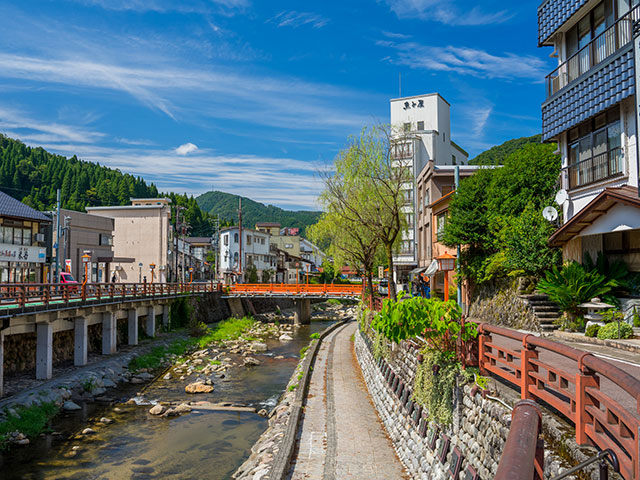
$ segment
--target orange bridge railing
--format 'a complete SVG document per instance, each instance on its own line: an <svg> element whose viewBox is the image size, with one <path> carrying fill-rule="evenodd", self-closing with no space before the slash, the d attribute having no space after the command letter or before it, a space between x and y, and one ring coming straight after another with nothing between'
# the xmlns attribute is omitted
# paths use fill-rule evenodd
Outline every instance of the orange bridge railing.
<svg viewBox="0 0 640 480"><path fill-rule="evenodd" d="M305 296L338 297L362 297L362 285L340 284L235 284L226 287L226 291L230 294L235 295L251 295L255 296L276 295Z"/></svg>

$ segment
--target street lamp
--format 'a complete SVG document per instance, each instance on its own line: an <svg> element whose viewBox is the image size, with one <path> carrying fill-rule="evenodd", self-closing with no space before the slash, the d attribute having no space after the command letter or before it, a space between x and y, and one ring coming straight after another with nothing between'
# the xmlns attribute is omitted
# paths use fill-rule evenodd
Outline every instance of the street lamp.
<svg viewBox="0 0 640 480"><path fill-rule="evenodd" d="M142 283L142 271L143 263L141 262L138 264L139 268L139 283Z"/></svg>
<svg viewBox="0 0 640 480"><path fill-rule="evenodd" d="M438 265L438 270L443 271L444 273L444 300L447 301L449 300L449 291L448 272L454 270L456 261L455 257L445 252L444 254L436 258Z"/></svg>
<svg viewBox="0 0 640 480"><path fill-rule="evenodd" d="M82 257L81 256L84 267L84 283L86 283L88 278L88 267L91 257L90 255L85 253Z"/></svg>
<svg viewBox="0 0 640 480"><path fill-rule="evenodd" d="M156 266L154 263L150 263L149 265L151 272L151 283L154 283L154 270Z"/></svg>

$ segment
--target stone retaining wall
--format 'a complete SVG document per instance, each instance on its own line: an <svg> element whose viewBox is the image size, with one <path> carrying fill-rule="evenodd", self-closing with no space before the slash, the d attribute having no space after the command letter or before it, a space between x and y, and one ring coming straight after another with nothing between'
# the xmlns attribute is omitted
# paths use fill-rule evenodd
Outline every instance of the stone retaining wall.
<svg viewBox="0 0 640 480"><path fill-rule="evenodd" d="M471 467L478 475L477 479L490 480L495 475L502 450L508 434L511 416L510 410L499 403L485 399L479 394L471 395L472 390L468 385L457 391L453 425L439 428L434 442L430 443L430 430L436 428L435 424L427 421L426 414L419 405L413 403L411 399L417 360L417 350L405 342L394 349L388 362L375 360L372 353L371 340L359 331L355 339L355 349L362 372L374 404L400 459L414 479L443 480L453 478L454 463L459 453L462 457L458 478L465 479L465 474ZM392 389L393 384L402 381L406 388L398 395ZM443 455L444 461L440 461L439 454L448 437L450 445ZM390 387L388 379L392 372L398 377L398 382L392 381Z"/></svg>

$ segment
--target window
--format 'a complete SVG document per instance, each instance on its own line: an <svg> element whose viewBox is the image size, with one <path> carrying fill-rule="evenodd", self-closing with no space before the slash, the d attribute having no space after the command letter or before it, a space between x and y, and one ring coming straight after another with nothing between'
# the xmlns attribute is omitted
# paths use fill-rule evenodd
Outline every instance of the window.
<svg viewBox="0 0 640 480"><path fill-rule="evenodd" d="M443 142L446 142L446 134L447 133L443 132Z"/></svg>
<svg viewBox="0 0 640 480"><path fill-rule="evenodd" d="M251 245L252 239L251 235L247 235L246 239L246 243L247 245Z"/></svg>
<svg viewBox="0 0 640 480"><path fill-rule="evenodd" d="M411 128L411 123L404 123L403 126L403 130L406 134L406 132L410 132Z"/></svg>
<svg viewBox="0 0 640 480"><path fill-rule="evenodd" d="M19 245L23 244L22 243L23 230L20 228L14 228L13 231L13 244Z"/></svg>
<svg viewBox="0 0 640 480"><path fill-rule="evenodd" d="M289 244L286 244L284 245L285 249L293 249L293 244L287 243Z"/></svg>
<svg viewBox="0 0 640 480"><path fill-rule="evenodd" d="M413 189L406 189L408 190L404 190L403 193L404 199L406 203L413 203L414 194Z"/></svg>
<svg viewBox="0 0 640 480"><path fill-rule="evenodd" d="M103 234L99 234L99 245L104 246L109 246L113 245L113 237L109 235Z"/></svg>
<svg viewBox="0 0 640 480"><path fill-rule="evenodd" d="M437 231L437 240L440 241L442 240L444 232L444 230L447 220L447 213L446 211L437 215L436 219Z"/></svg>
<svg viewBox="0 0 640 480"><path fill-rule="evenodd" d="M569 188L574 188L623 174L623 157L621 147L621 129L619 108L616 107L574 128L569 131L569 156L567 169Z"/></svg>
<svg viewBox="0 0 640 480"><path fill-rule="evenodd" d="M23 240L22 245L26 245L29 246L32 244L32 236L31 229L23 229Z"/></svg>
<svg viewBox="0 0 640 480"><path fill-rule="evenodd" d="M424 121L418 121L417 124L417 130L420 131L424 131Z"/></svg>
<svg viewBox="0 0 640 480"><path fill-rule="evenodd" d="M424 198L424 206L426 207L429 205L430 201L430 189L428 188L426 188Z"/></svg>
<svg viewBox="0 0 640 480"><path fill-rule="evenodd" d="M265 237L261 238L261 244L264 245L265 243L265 238L263 238Z"/></svg>
<svg viewBox="0 0 640 480"><path fill-rule="evenodd" d="M234 235L234 243L238 243L239 239L239 235L240 234L236 233Z"/></svg>
<svg viewBox="0 0 640 480"><path fill-rule="evenodd" d="M412 228L414 224L414 214L412 213L407 213L406 216L407 224L409 228Z"/></svg>
<svg viewBox="0 0 640 480"><path fill-rule="evenodd" d="M413 240L402 240L401 245L400 254L412 254L414 250L414 244Z"/></svg>
<svg viewBox="0 0 640 480"><path fill-rule="evenodd" d="M452 165L457 165L457 160L455 155L452 155Z"/></svg>
<svg viewBox="0 0 640 480"><path fill-rule="evenodd" d="M238 252L235 252L233 256L235 266L236 265L238 264L239 255Z"/></svg>
<svg viewBox="0 0 640 480"><path fill-rule="evenodd" d="M223 237L223 243L226 247L227 246L229 245L229 235L227 234L226 233Z"/></svg>

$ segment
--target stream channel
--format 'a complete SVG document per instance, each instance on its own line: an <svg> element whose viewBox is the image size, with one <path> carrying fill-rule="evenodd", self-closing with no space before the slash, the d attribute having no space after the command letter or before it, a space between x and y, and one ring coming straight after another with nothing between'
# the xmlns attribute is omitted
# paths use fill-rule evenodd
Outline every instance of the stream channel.
<svg viewBox="0 0 640 480"><path fill-rule="evenodd" d="M111 480L140 479L229 479L233 473L250 454L250 448L268 426L268 419L251 412L221 411L195 411L172 418L159 418L149 414L150 402L198 401L227 402L271 410L284 390L298 362L300 349L309 343L311 334L325 329L333 321L314 321L311 325L295 328L292 341L281 342L276 339L267 339L267 353L251 355L261 361L261 365L250 368L241 366L229 368L224 379L214 378L215 390L208 394L188 395L183 389L193 378L164 380L160 378L144 390L143 405L123 404L136 395L143 385L124 385L112 392L121 403L112 404L84 403L80 411L61 413L52 423L53 433L42 436L26 448L14 448L0 456L0 479L75 479L80 480L107 479ZM71 438L88 426L97 432L79 440ZM114 422L107 425L96 424L102 416Z"/></svg>

